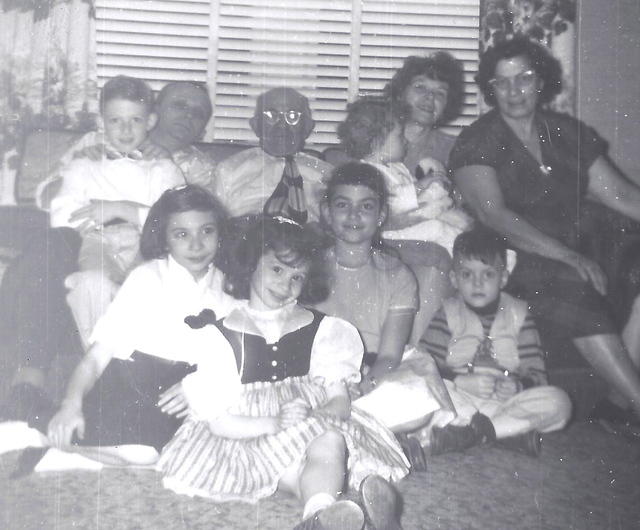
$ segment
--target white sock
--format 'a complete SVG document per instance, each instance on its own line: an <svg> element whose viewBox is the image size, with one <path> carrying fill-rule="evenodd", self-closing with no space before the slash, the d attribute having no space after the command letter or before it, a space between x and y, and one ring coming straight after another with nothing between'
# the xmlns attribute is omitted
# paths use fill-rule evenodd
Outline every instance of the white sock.
<svg viewBox="0 0 640 530"><path fill-rule="evenodd" d="M303 520L304 520L312 516L317 512L331 505L336 502L336 498L328 493L318 493L310 497L305 504L303 512Z"/></svg>

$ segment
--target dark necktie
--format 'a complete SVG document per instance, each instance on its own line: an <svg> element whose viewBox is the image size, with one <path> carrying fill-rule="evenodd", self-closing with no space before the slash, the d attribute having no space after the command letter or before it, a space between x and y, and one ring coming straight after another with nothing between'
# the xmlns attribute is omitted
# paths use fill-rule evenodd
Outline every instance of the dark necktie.
<svg viewBox="0 0 640 530"><path fill-rule="evenodd" d="M272 194L266 202L264 208L264 213L271 216L284 216L300 224L304 224L308 217L303 186L303 180L293 156L294 155L285 156L285 164L282 177Z"/></svg>

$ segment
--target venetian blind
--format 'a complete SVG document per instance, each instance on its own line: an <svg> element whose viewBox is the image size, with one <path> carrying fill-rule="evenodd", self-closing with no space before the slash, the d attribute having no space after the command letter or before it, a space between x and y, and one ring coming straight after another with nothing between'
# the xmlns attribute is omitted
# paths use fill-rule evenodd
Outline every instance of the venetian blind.
<svg viewBox="0 0 640 530"><path fill-rule="evenodd" d="M297 89L309 97L317 124L309 143L320 145L336 143L335 125L342 120L347 102L364 93L380 91L408 54L423 55L438 49L448 50L463 62L466 74L467 94L463 116L455 122L453 129L471 121L476 114L476 93L473 81L478 59L478 0L429 1L425 0L211 0L96 0L99 83L121 73L147 79L156 90L170 80L208 81L214 103L214 113L206 139L256 140L248 125L257 94L273 86L286 85Z"/></svg>

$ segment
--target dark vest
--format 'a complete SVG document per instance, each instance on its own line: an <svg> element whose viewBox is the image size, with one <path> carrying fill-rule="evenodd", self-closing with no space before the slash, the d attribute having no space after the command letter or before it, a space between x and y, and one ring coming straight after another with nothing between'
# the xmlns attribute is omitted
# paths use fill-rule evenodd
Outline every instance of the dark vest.
<svg viewBox="0 0 640 530"><path fill-rule="evenodd" d="M237 367L243 384L258 382L271 382L280 381L290 377L307 375L309 371L312 346L320 323L325 315L312 309L308 309L313 313L313 319L311 323L293 332L286 334L273 344L268 344L263 337L243 332L230 330L224 327L224 320L218 321L216 325L227 339L231 345L235 355ZM244 359L244 367L242 366L243 360L243 352L248 352Z"/></svg>

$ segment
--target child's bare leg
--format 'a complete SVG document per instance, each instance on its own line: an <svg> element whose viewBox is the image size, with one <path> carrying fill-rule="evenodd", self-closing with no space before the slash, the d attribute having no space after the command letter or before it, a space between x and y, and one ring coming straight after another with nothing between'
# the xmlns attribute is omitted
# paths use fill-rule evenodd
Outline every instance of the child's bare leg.
<svg viewBox="0 0 640 530"><path fill-rule="evenodd" d="M297 495L304 503L303 519L310 517L317 512L333 504L343 488L346 474L346 446L343 436L336 431L327 431L312 442L308 448L302 465L288 470L280 480L279 487Z"/></svg>

